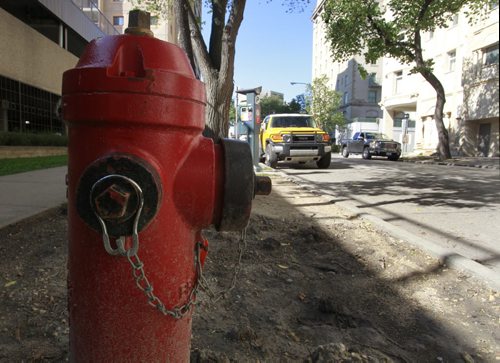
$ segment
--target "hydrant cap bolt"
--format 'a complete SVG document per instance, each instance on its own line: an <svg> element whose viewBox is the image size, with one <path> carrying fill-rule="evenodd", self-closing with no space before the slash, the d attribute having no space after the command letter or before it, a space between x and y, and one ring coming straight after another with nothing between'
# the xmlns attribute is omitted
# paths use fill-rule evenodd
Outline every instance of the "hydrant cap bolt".
<svg viewBox="0 0 500 363"><path fill-rule="evenodd" d="M106 220L111 219L118 219L126 217L128 204L131 194L127 191L122 188L119 185L113 184L107 188L100 194L95 198L95 203L96 211L102 218Z"/></svg>
<svg viewBox="0 0 500 363"><path fill-rule="evenodd" d="M133 10L129 12L129 22L128 27L125 31L126 34L137 35L150 36L154 36L150 29L151 21L150 13L145 11L139 10Z"/></svg>

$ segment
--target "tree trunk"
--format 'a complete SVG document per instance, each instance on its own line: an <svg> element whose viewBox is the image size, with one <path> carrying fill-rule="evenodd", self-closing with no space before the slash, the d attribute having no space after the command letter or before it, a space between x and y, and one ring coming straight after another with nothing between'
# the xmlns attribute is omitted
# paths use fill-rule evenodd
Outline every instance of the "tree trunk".
<svg viewBox="0 0 500 363"><path fill-rule="evenodd" d="M229 125L229 113L234 86L233 84L235 49L236 38L242 21L246 0L232 0L229 14L226 19L227 0L216 1L212 0L212 33L210 39L210 49L208 49L202 36L199 25L190 5L186 1L176 0L179 5L174 7L175 11L180 11L185 14L175 14L179 17L186 15L189 21L190 42L206 88L207 103L204 135L213 138L216 142L227 136ZM183 2L184 6L180 6Z"/></svg>
<svg viewBox="0 0 500 363"><path fill-rule="evenodd" d="M433 73L429 71L420 72L423 76L432 86L435 89L437 98L435 106L434 117L435 122L438 133L438 145L437 150L440 161L441 160L451 159L451 155L449 143L449 136L448 131L445 126L443 121L444 111L444 106L446 101L444 88L441 83Z"/></svg>
<svg viewBox="0 0 500 363"><path fill-rule="evenodd" d="M414 60L420 73L434 89L437 97L434 114L434 118L438 134L438 145L437 150L440 160L450 159L451 155L449 143L449 138L448 131L444 125L443 119L444 111L444 107L446 100L444 88L442 84L432 71L426 64L423 59L423 54L421 44L421 39L420 30L417 28L415 32L414 48L415 54L415 58ZM427 0L422 10L422 14L424 14L428 7L431 1Z"/></svg>
<svg viewBox="0 0 500 363"><path fill-rule="evenodd" d="M205 83L207 101L205 117L206 116L204 136L213 138L217 142L222 138L226 137L229 129L229 113L231 96L233 91L233 86L232 82L228 84L221 82L218 72L211 77L204 79Z"/></svg>
<svg viewBox="0 0 500 363"><path fill-rule="evenodd" d="M436 94L437 96L434 115L439 140L437 150L440 160L450 159L451 155L449 141L449 134L443 122L445 99L444 89L441 88L440 91L436 90Z"/></svg>
<svg viewBox="0 0 500 363"><path fill-rule="evenodd" d="M196 65L191 41L190 36L189 19L187 6L191 6L184 0L173 0L173 9L179 34L179 44L183 49L186 53L190 62L192 68L197 78L199 78L198 70Z"/></svg>

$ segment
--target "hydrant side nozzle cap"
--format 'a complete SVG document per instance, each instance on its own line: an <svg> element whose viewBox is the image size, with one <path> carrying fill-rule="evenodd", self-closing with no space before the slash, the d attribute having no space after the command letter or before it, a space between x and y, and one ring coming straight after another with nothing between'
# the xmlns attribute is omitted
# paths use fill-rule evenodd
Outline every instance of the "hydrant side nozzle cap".
<svg viewBox="0 0 500 363"><path fill-rule="evenodd" d="M261 176L254 174L254 198L256 194L257 195L268 195L271 193L272 189L272 183L271 178L270 178L266 176Z"/></svg>
<svg viewBox="0 0 500 363"><path fill-rule="evenodd" d="M128 28L125 29L125 34L136 35L148 36L153 37L154 35L150 29L151 23L151 17L149 12L144 11L136 9L129 12L129 21Z"/></svg>

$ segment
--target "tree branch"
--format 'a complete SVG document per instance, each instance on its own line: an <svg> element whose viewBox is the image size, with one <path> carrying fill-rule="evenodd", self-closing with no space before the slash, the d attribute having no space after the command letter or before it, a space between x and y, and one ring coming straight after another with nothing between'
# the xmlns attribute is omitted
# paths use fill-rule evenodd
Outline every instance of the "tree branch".
<svg viewBox="0 0 500 363"><path fill-rule="evenodd" d="M179 43L187 55L193 70L196 74L196 63L194 57L192 44L190 34L189 28L188 9L187 9L190 5L183 0L173 0L173 8L176 20L176 24L179 31Z"/></svg>
<svg viewBox="0 0 500 363"><path fill-rule="evenodd" d="M212 61L212 65L219 70L221 65L222 51L222 41L224 29L225 20L227 4L227 0L212 0L212 13L211 30L209 46L209 54Z"/></svg>
<svg viewBox="0 0 500 363"><path fill-rule="evenodd" d="M379 38L383 40L385 46L390 49L390 48L400 50L410 61L414 60L414 56L408 49L408 47L412 47L412 44L407 42L401 42L392 40L389 34L383 29L379 25L373 18L371 14L367 14L367 18L370 24L375 30Z"/></svg>
<svg viewBox="0 0 500 363"><path fill-rule="evenodd" d="M242 22L246 1L247 0L233 0L232 6L230 12L224 31L222 44L223 44L222 52L228 56L222 58L221 70L226 70L226 74L222 75L222 78L228 76L232 77L233 75L235 52L235 44L238 32ZM231 72L227 72L227 70L231 70Z"/></svg>
<svg viewBox="0 0 500 363"><path fill-rule="evenodd" d="M184 0L180 0L185 2L187 6L185 8L187 12L187 16L189 21L189 27L191 40L194 52L199 63L200 67L207 69L213 68L210 56L209 54L199 26L198 21L195 16L190 4Z"/></svg>

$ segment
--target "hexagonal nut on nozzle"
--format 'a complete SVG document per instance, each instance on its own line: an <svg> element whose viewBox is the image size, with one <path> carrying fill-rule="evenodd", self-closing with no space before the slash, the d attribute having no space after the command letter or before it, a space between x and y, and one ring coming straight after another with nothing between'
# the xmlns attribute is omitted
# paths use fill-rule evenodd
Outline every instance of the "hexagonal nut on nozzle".
<svg viewBox="0 0 500 363"><path fill-rule="evenodd" d="M254 195L268 195L271 193L272 189L272 182L270 178L265 176L258 176L254 174Z"/></svg>
<svg viewBox="0 0 500 363"><path fill-rule="evenodd" d="M116 220L126 217L128 205L131 194L127 191L123 189L117 184L112 184L96 197L94 201L95 203L96 212L102 219L107 220Z"/></svg>
<svg viewBox="0 0 500 363"><path fill-rule="evenodd" d="M128 28L124 29L126 34L136 35L153 36L153 32L150 30L151 20L150 13L142 10L133 10L129 12L129 21Z"/></svg>

